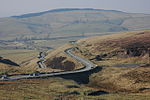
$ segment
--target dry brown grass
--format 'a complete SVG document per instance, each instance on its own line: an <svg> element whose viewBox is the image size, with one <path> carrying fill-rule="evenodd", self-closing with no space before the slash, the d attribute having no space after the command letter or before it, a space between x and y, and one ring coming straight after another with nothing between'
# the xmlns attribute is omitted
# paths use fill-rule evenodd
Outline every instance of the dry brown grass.
<svg viewBox="0 0 150 100"><path fill-rule="evenodd" d="M126 68L110 67L106 67L108 68L104 68L101 72L94 74L90 77L90 81L89 85L92 87L100 88L108 91L115 92L145 92L143 91L150 93L150 82L149 80L150 68L141 68L143 67L137 68Z"/></svg>
<svg viewBox="0 0 150 100"><path fill-rule="evenodd" d="M36 68L32 67L34 68L30 67L32 68L28 67L16 66L15 66L2 63L0 63L0 74L2 74L6 73L10 75L13 75L25 73L32 73L36 71L40 71L40 69L39 69L35 67Z"/></svg>
<svg viewBox="0 0 150 100"><path fill-rule="evenodd" d="M50 59L48 60L50 61L57 57L59 58L60 57L65 57L66 59L62 62L68 61L73 62L75 65L75 69L79 69L79 68L83 67L81 63L69 56L64 52L65 50L72 47L72 45L71 44L67 44L65 45L60 47L52 51L50 51L46 57L46 59ZM50 67L51 67L51 66L50 65Z"/></svg>
<svg viewBox="0 0 150 100"><path fill-rule="evenodd" d="M20 65L26 62L27 62L32 59L37 57L38 53L38 51L34 50L29 50L17 49L13 50L5 49L0 49L0 55L4 57L5 59L9 59L13 61L14 62L15 62Z"/></svg>
<svg viewBox="0 0 150 100"><path fill-rule="evenodd" d="M90 82L87 86L81 85L80 86L76 83L72 81L66 80L59 78L38 79L10 81L0 82L0 96L2 100L7 100L11 98L13 100L28 100L32 99L39 100L53 100L57 99L80 100L95 100L99 99L114 100L149 100L150 98L150 84L149 79L150 71L150 67L125 68L113 67L106 67L101 70L103 71L93 74L90 78ZM79 55L88 59L91 58L100 53L104 53L109 52L113 49L111 48L104 48L103 52L96 49L95 50L96 46L92 44L102 43L106 43L107 38L111 40L120 38L124 36L125 38L137 35L139 33L144 32L142 31L139 32L129 32L121 34L116 34L114 37L113 35L109 36L96 37L88 39L79 40L78 44L75 45L79 47L80 53L79 51L75 51L76 54ZM139 57L123 58L118 59L117 57L114 57L110 59L106 59L103 61L92 61L100 65L112 65L126 63L136 63L141 61L139 61ZM46 57L46 59L52 59L55 57L61 57L59 56L67 57L67 60L74 62L79 69L82 65L78 62L76 61L72 58L67 56L64 52L65 49L72 47L72 45L68 44L66 45L54 50L55 51L50 51ZM40 69L36 68L36 61L39 59L34 59L27 63L19 70L27 71L25 72L30 72L34 70L45 71L49 71L53 69ZM102 90L106 91L111 92L110 94L97 96L90 96L84 95L89 91L93 90L92 91ZM81 88L66 88L66 85L76 85L80 87ZM79 95L72 94L68 94L73 91L75 91L79 93ZM117 48L113 48L114 51ZM103 45L105 47L105 45L107 44Z"/></svg>
<svg viewBox="0 0 150 100"><path fill-rule="evenodd" d="M31 73L36 71L43 72L49 72L53 71L52 69L48 68L43 68L45 69L38 68L37 61L39 61L38 57L37 59L38 53L38 51L30 50L2 50L4 49L0 50L0 53L2 57L3 55L4 59L8 59L14 62L19 64L21 66L14 66L2 63L0 63L0 73L8 73L10 75L24 73Z"/></svg>
<svg viewBox="0 0 150 100"><path fill-rule="evenodd" d="M97 55L106 54L110 56L106 59L104 57L103 61L99 61L93 60L94 63L99 64L110 65L108 66L112 65L124 63L149 63L148 54L148 50L150 46L149 44L150 42L149 38L150 36L150 31L146 30L148 31L140 31L128 32L113 34L115 35L99 36L93 37L79 40L78 42L78 46L79 50L76 51L76 53L80 53L87 58L91 59L95 57ZM142 56L138 57L131 56L134 54L130 54L128 55L126 54L128 50L133 51L130 49L134 49L135 52L140 53L141 53ZM141 48L141 52L140 50Z"/></svg>
<svg viewBox="0 0 150 100"><path fill-rule="evenodd" d="M42 72L46 72L61 71L60 69L53 69L49 67L50 68L43 68L45 69L38 68L37 61L39 61L38 57L37 59L38 53L37 51L29 50L0 50L0 52L1 56L2 56L13 61L18 63L19 65L20 63L20 67L9 66L9 65L4 64L0 66L1 72L2 73L7 73L12 75L13 74L27 73L31 73L37 71ZM71 57L70 57L66 54L64 53L64 49L65 51L68 47L69 48L73 46L68 44L51 51L49 51L47 57L46 55L46 59L53 59L54 57L58 57L63 56L61 57L66 57L65 61L69 61L74 62L75 66L75 69L81 68L82 66L82 65Z"/></svg>
<svg viewBox="0 0 150 100"><path fill-rule="evenodd" d="M77 45L78 49L77 49L73 52L80 56L81 56L90 60L94 63L100 66L112 66L110 67L106 67L101 71L95 74L94 74L90 77L90 81L89 86L109 91L114 92L128 92L126 93L133 92L150 93L150 80L149 82L150 75L149 77L150 71L150 67L140 67L134 68L126 67L115 67L115 65L125 64L146 63L146 64L150 62L148 51L150 47L149 42L150 44L150 31L146 30L148 31L140 31L128 32L113 34L115 35L99 36L93 37L79 40ZM131 47L136 50L134 51L137 52L141 51L135 48L140 48L143 50L140 56L138 56L128 55L128 54L124 52L129 49ZM103 60L97 60L94 58L98 55L102 55L103 54L107 54L108 56L104 58L101 59Z"/></svg>
<svg viewBox="0 0 150 100"><path fill-rule="evenodd" d="M55 78L48 79L38 79L26 80L10 81L0 82L0 96L2 100L9 100L7 99L16 100L27 100L31 99L38 100L54 100L55 98L59 98L59 95L63 94L63 93L77 90L78 89L74 89L70 90L65 87L65 85L75 85L77 84L72 81L67 81L62 79L56 78ZM79 88L78 90L80 90Z"/></svg>
<svg viewBox="0 0 150 100"><path fill-rule="evenodd" d="M3 100L42 100L54 100L56 99L61 100L59 99L66 100L95 100L99 99L114 100L148 100L150 99L150 95L146 93L144 94L139 93L121 94L111 93L106 95L94 96L87 96L86 94L90 92L88 91L98 91L98 89L96 89L88 87L82 85L78 85L78 84L74 82L69 80L65 80L60 78L50 78L48 79L34 79L11 81L1 81L0 84L0 99ZM68 85L77 86L80 88L67 88ZM80 93L78 94L69 94L72 93L75 92Z"/></svg>
<svg viewBox="0 0 150 100"><path fill-rule="evenodd" d="M14 74L27 73L31 73L38 70L41 70L37 68L37 64L35 63L38 61L37 54L38 56L38 51L32 50L27 50L19 49L21 50L15 49L17 50L13 50L5 49L7 50L2 49L0 50L0 54L4 59L8 59L20 65L18 66L14 66L6 64L1 63L0 70L1 70L0 73L7 73L11 75Z"/></svg>

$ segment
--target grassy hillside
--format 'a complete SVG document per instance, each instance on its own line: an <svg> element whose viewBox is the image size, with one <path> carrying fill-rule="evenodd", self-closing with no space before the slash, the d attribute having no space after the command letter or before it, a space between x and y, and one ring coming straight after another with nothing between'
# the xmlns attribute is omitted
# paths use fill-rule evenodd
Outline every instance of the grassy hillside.
<svg viewBox="0 0 150 100"><path fill-rule="evenodd" d="M98 36L79 40L76 45L77 47L74 53L79 55L90 60L99 66L103 66L103 70L99 72L94 74L90 77L90 81L89 86L92 87L98 88L104 90L114 92L124 92L128 93L131 92L135 93L139 92L144 93L150 93L150 82L149 78L150 70L150 42L149 37L150 39L150 31L136 31L132 32L126 32L112 35L102 36Z"/></svg>
<svg viewBox="0 0 150 100"><path fill-rule="evenodd" d="M38 61L38 59L36 59L38 54L38 51L34 50L19 49L13 50L15 49L0 49L0 54L3 59L0 60L0 74L4 73L11 74L27 73L29 73L33 72L37 70L36 65L37 67L36 61ZM32 61L32 66L31 64Z"/></svg>
<svg viewBox="0 0 150 100"><path fill-rule="evenodd" d="M78 48L73 52L77 55L81 56L90 60L99 66L104 66L101 71L93 74L89 78L89 84L77 84L75 81L67 80L61 78L57 78L53 77L54 78L38 79L28 79L28 81L24 79L23 80L5 81L0 81L0 97L5 100L12 98L12 100L18 100L23 99L27 100L31 99L40 100L45 100L49 99L52 100L62 99L71 100L96 100L100 99L105 100L148 100L150 99L150 67L147 60L145 60L149 58L148 50L149 46L149 41L150 31L137 31L133 32L128 32L116 34L115 35L99 36L83 39L79 40L74 46ZM58 63L62 63L68 61L74 62L76 68L80 68L82 66L80 63L69 57L64 53L64 50L73 46L73 45L69 44L60 47L52 51L49 51L46 57L48 63L54 61L54 59L59 60L55 58L65 57L64 61ZM107 92L105 93L94 96L88 95L91 93L98 92L100 91ZM32 59L28 66L34 64L36 61L36 59ZM134 65L135 63L139 64L139 62L146 64L138 65ZM133 51L130 51L131 47L133 47ZM126 53L127 49L131 52ZM43 70L48 71L47 68ZM101 55L98 58L97 55ZM142 44L142 46L138 44ZM124 65L128 65L125 67ZM144 49L138 49L142 48ZM129 65L128 64L133 64Z"/></svg>
<svg viewBox="0 0 150 100"><path fill-rule="evenodd" d="M1 99L6 100L10 99L13 100L28 100L32 99L37 100L59 100L63 99L70 100L96 100L100 99L105 100L143 100L148 100L150 99L149 94L135 93L131 93L124 95L126 94L120 93L121 94L114 93L106 94L98 96L88 96L87 94L91 91L97 91L98 89L91 88L81 85L81 86L74 82L75 81L60 79L62 78L51 78L47 79L34 79L26 81L27 80L9 81L0 82L0 88L1 90L0 95Z"/></svg>
<svg viewBox="0 0 150 100"><path fill-rule="evenodd" d="M72 46L71 44L68 44L64 45L52 51L50 51L46 57L46 59L47 59L45 63L49 68L63 70L67 71L72 70L78 69L83 67L83 65L81 63L69 56L64 52L65 50L72 47Z"/></svg>
<svg viewBox="0 0 150 100"><path fill-rule="evenodd" d="M103 71L101 71L90 76L90 81L88 85L89 87L96 88L102 90L111 92L124 93L149 93L150 85L149 76L150 70L149 63L150 61L149 52L150 44L149 46L150 40L149 41L150 35L150 31L135 31L131 32L126 32L118 33L113 35L101 36L92 37L79 40L74 46L76 46L77 47L74 52L77 55L81 56L90 60L99 66L104 66L102 70ZM73 59L69 58L65 55L63 51L67 48L69 48L73 45L65 45L53 51L51 51L47 57L49 60L46 61L50 63L50 65L54 64L53 63L56 59L59 66L59 62L60 63L66 62L62 60L62 62L57 58L61 58L62 57L66 57L68 61L72 61L73 62L77 65L79 65L79 63L75 62ZM50 66L50 67L54 67L54 66Z"/></svg>
<svg viewBox="0 0 150 100"><path fill-rule="evenodd" d="M119 11L110 10L92 9L55 9L57 10L52 10L44 12L29 14L22 15L20 16L16 16L5 18L1 18L0 21L0 40L17 39L15 40L29 39L50 38L56 37L73 36L82 36L84 32L85 33L96 34L96 33L109 32L124 31L131 30L150 29L150 15L146 14L136 14L126 13Z"/></svg>
<svg viewBox="0 0 150 100"><path fill-rule="evenodd" d="M38 57L38 53L40 53L36 50L32 50L20 49L0 49L0 55L4 58L9 60L13 63L19 66L15 67L12 67L16 65L8 65L6 62L6 64L1 61L0 62L0 74L5 73L12 75L12 74L27 73L31 73L36 71L43 72L48 72L57 71L66 70L66 71L82 68L80 67L84 67L79 62L70 57L65 54L64 50L66 50L68 48L72 47L72 45L68 44L65 45L60 47L56 49L48 51L48 55L46 56L46 60L48 60L44 63L49 67L44 69L38 68L37 62L39 61Z"/></svg>
<svg viewBox="0 0 150 100"><path fill-rule="evenodd" d="M34 50L19 49L0 49L0 55L5 58L8 59L13 60L11 61L15 62L20 65L32 59L37 57L38 55L38 51Z"/></svg>
<svg viewBox="0 0 150 100"><path fill-rule="evenodd" d="M150 41L149 39L150 35L150 31L136 31L132 32L123 32L118 34L103 36L99 36L83 39L79 40L77 45L78 47L77 52L79 52L83 54L85 56L93 61L94 63L103 65L110 66L117 64L123 64L142 63L149 63L149 52L150 44L149 46Z"/></svg>

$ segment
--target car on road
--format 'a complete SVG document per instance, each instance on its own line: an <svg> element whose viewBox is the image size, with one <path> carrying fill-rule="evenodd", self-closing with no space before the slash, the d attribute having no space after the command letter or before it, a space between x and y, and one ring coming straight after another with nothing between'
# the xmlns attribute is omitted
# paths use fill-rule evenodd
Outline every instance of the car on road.
<svg viewBox="0 0 150 100"><path fill-rule="evenodd" d="M40 72L33 72L35 73L31 73L30 76L39 76L40 74Z"/></svg>
<svg viewBox="0 0 150 100"><path fill-rule="evenodd" d="M1 77L2 80L7 79L9 78L7 77L9 76L5 75Z"/></svg>

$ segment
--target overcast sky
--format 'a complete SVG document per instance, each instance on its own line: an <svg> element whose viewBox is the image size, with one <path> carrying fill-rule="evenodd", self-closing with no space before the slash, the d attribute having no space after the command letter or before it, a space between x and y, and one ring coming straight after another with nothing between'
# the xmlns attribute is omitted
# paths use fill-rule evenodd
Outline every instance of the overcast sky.
<svg viewBox="0 0 150 100"><path fill-rule="evenodd" d="M48 10L52 9L63 8L94 8L103 9L118 10L128 12L141 13L145 13L150 14L150 0L0 0L0 17L5 17L10 16L17 15L34 12L39 12Z"/></svg>

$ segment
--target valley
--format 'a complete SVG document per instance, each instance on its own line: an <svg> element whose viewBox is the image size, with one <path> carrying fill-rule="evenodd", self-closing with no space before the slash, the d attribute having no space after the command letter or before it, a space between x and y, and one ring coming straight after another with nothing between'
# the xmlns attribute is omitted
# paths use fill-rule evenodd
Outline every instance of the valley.
<svg viewBox="0 0 150 100"><path fill-rule="evenodd" d="M128 100L150 100L150 25L150 14L134 13L130 13L114 10L109 10L86 8L67 8L65 9L56 9L43 12L24 14L23 15L0 18L0 91L0 99L5 100L27 100Z"/></svg>
<svg viewBox="0 0 150 100"><path fill-rule="evenodd" d="M24 79L16 81L2 81L1 84L2 93L5 93L7 91L4 87L8 88L9 86L15 88L16 94L10 96L17 99L30 98L43 99L42 95L45 95L45 99L49 98L49 97L54 99L59 98L65 98L73 100L80 99L82 98L91 100L99 98L104 99L120 99L124 100L128 98L132 100L136 99L142 100L149 99L150 88L149 75L150 71L149 58L149 41L150 31L134 31L130 32L124 32L111 35L99 36L92 37L81 39L74 43L70 43L62 46L51 51L47 52L46 60L45 64L49 64L47 69L41 69L35 68L34 71L47 72L59 71L63 70L59 67L64 61L59 62L61 58L65 58L65 61L73 62L78 70L84 66L78 62L74 59L66 55L64 51L69 48L73 47L75 48L72 52L76 55L89 60L95 64L102 69L94 73L91 74L86 78L90 81L86 84L76 82L76 78L82 79L78 74L73 82L73 75L72 78L59 76L60 77L53 77L41 79L27 79L29 80L26 84L26 80ZM22 88L21 84L25 85L35 88L43 90L43 94L39 94L38 92L32 92L28 93L26 92L28 88L24 88L24 96L18 96L19 87ZM96 93L96 91L100 91L107 94L94 96L90 96L87 94ZM37 60L33 59L35 62L34 64L31 60L32 64L28 63L22 70L28 66L35 65ZM79 87L79 88L71 88L66 87L67 84ZM127 53L126 50L130 50L130 47L133 47L134 50ZM135 43L138 44L138 43L142 44L142 51L141 49L141 45L134 45ZM51 66L54 61L56 66ZM29 69L30 67L27 68L33 73L33 69ZM64 89L60 93L60 87ZM128 66L129 67L124 67L123 64ZM128 65L132 64L132 68ZM34 84L38 84L39 88ZM44 86L41 85L44 81ZM16 87L17 84L20 84L19 86ZM67 69L63 69L64 70L68 71ZM122 65L123 67L118 67ZM52 92L51 90L56 90ZM3 98L8 98L4 96ZM63 83L60 82L63 81ZM34 91L34 89L31 90Z"/></svg>

